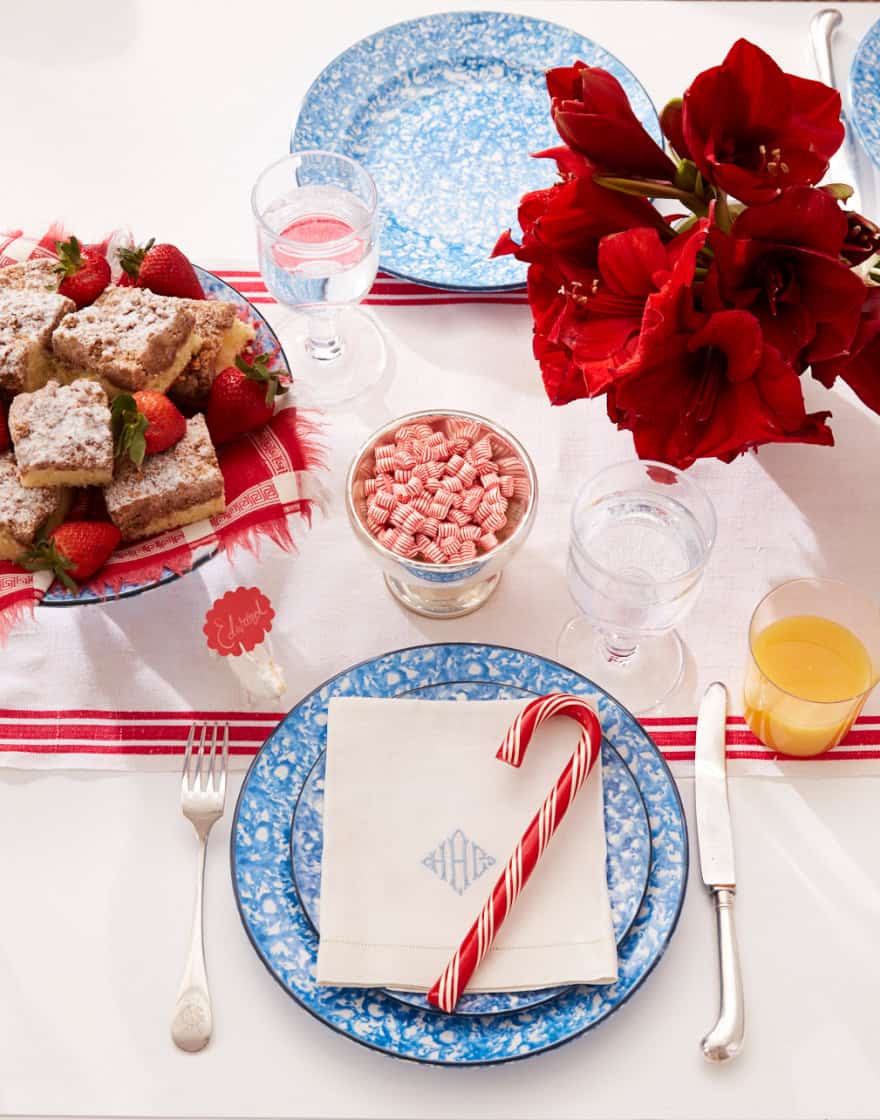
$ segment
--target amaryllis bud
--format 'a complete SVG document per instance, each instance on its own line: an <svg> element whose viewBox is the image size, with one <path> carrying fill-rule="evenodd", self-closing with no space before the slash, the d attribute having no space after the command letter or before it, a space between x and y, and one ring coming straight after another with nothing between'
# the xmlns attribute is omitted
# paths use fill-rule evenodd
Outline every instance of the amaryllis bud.
<svg viewBox="0 0 880 1120"><path fill-rule="evenodd" d="M682 107L683 103L681 98L676 98L667 103L660 116L660 122L662 130L677 155L682 159L690 159L691 157L684 139L682 124Z"/></svg>

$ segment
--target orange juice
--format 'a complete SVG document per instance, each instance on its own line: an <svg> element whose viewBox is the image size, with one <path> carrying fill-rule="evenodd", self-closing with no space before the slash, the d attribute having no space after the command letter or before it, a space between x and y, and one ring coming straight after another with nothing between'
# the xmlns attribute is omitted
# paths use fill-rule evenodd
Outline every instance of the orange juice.
<svg viewBox="0 0 880 1120"><path fill-rule="evenodd" d="M747 671L745 689L745 718L755 735L771 748L790 755L807 756L819 754L837 744L844 736L859 713L874 681L874 673L870 655L861 640L848 628L827 618L814 615L791 615L770 624L752 638L752 658Z"/></svg>

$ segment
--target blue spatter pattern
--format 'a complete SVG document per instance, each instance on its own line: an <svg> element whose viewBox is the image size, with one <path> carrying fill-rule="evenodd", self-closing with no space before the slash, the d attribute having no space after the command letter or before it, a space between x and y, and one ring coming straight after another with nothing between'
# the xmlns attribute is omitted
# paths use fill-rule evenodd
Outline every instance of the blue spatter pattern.
<svg viewBox="0 0 880 1120"><path fill-rule="evenodd" d="M253 762L243 784L233 820L231 847L232 882L244 928L264 965L285 990L310 1013L344 1036L395 1057L447 1066L468 1066L514 1061L542 1052L578 1037L617 1010L642 983L661 958L676 925L686 890L688 854L686 826L677 788L661 755L634 718L592 683L552 661L521 651L489 645L461 643L421 646L386 654L344 671L304 698L273 732ZM450 1015L409 1007L381 990L319 987L314 978L318 939L298 900L290 860L291 822L295 801L310 770L325 747L329 699L335 696L390 696L427 694L441 684L450 697L471 698L459 682L483 685L486 698L515 698L526 693L569 692L588 697L597 707L604 736L626 764L638 785L651 825L652 857L647 889L634 923L619 947L619 979L609 986L573 986L543 1005L505 1015Z"/></svg>
<svg viewBox="0 0 880 1120"><path fill-rule="evenodd" d="M633 776L613 747L604 740L602 754L604 810L607 853L606 867L613 926L618 945L623 939L637 916L646 891L651 859L651 840L647 812ZM307 917L314 928L319 931L321 871L323 848L323 798L326 754L322 753L306 779L296 805L293 820L291 846L294 886ZM457 1014L503 1014L544 1003L565 991L565 985L529 991L489 993L464 992L457 1005ZM475 701L503 698L532 699L536 694L526 689L505 687L505 696L499 697L497 685L471 681L432 686L398 694L422 699L454 701L464 698ZM428 1010L432 1009L424 994L391 990L391 994L403 1002Z"/></svg>
<svg viewBox="0 0 880 1120"><path fill-rule="evenodd" d="M271 327L255 306L236 290L220 278L207 270L194 266L203 290L207 297L233 303L246 308L249 319L256 329L255 344L260 352L278 353L274 367L286 373L290 372L285 356L278 339ZM99 582L99 590L84 586L77 592L68 591L57 579L42 599L40 605L53 607L86 605L133 597L146 591L170 583L182 577L167 568L156 580L123 583L117 592L113 592L107 585ZM217 554L217 547L211 546L203 549L195 558L190 572Z"/></svg>
<svg viewBox="0 0 880 1120"><path fill-rule="evenodd" d="M506 228L518 229L517 207L523 193L548 186L556 179L553 164L530 155L561 143L552 123L545 70L579 61L608 70L621 82L640 121L662 143L656 111L642 86L624 65L595 42L561 25L503 12L453 12L428 16L391 26L355 44L327 66L308 90L291 138L291 149L324 148L356 158L376 180L383 220L380 242L380 267L387 272L429 285L450 289L493 290L524 287L526 265L510 257L488 259L499 235Z"/></svg>
<svg viewBox="0 0 880 1120"><path fill-rule="evenodd" d="M850 71L850 117L861 141L874 164L880 166L880 21L876 21L861 40L854 56Z"/></svg>

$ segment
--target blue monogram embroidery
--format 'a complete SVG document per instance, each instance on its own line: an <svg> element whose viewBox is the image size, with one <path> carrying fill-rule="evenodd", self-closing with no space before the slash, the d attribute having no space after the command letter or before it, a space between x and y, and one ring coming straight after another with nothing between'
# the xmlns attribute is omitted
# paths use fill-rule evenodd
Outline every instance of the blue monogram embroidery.
<svg viewBox="0 0 880 1120"><path fill-rule="evenodd" d="M422 863L442 880L448 883L456 893L461 894L490 867L495 864L495 858L468 838L461 829L457 829L440 843L433 851L423 858Z"/></svg>

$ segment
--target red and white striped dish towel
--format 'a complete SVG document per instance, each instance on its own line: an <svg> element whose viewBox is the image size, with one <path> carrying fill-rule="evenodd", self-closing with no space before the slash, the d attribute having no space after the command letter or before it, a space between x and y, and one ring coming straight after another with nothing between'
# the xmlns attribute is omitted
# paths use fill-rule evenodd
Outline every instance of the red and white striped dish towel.
<svg viewBox="0 0 880 1120"><path fill-rule="evenodd" d="M229 722L231 769L244 770L285 714L278 711L200 711L20 710L0 707L0 767L28 769L96 769L169 771L179 769L190 726L197 721ZM740 716L729 716L727 726L728 757L731 776L803 776L830 777L880 773L880 716L861 716L843 744L814 760L784 759L762 745L751 733ZM692 776L693 769L696 716L646 718L641 721L676 776Z"/></svg>

